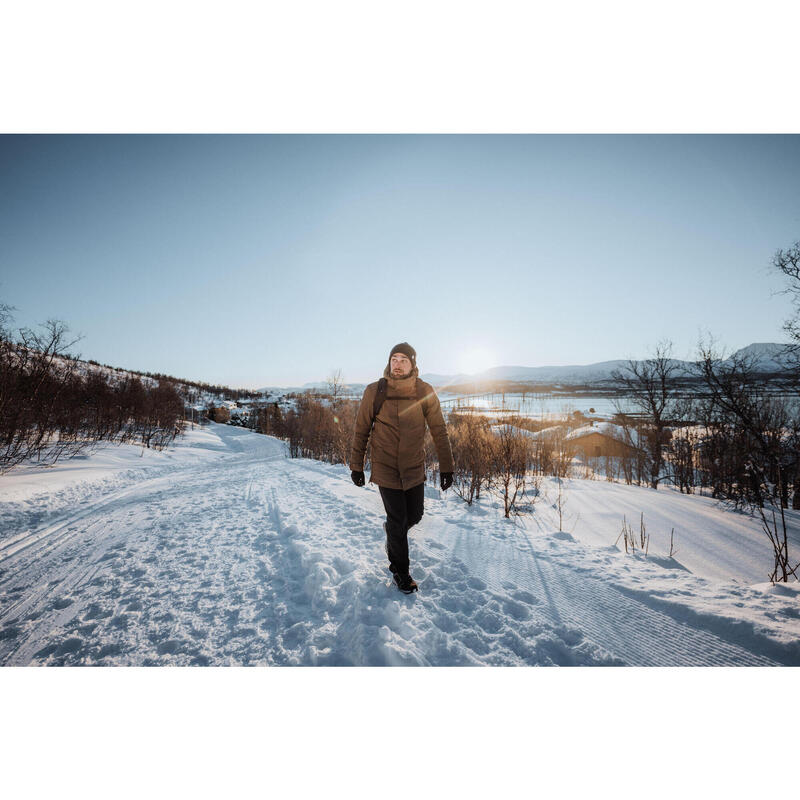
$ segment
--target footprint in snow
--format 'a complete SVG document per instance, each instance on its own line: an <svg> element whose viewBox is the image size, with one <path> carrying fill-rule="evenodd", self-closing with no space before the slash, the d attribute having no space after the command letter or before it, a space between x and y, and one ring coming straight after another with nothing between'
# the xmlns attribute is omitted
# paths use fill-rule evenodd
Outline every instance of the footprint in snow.
<svg viewBox="0 0 800 800"><path fill-rule="evenodd" d="M110 609L104 607L97 603L92 603L87 609L82 618L87 620L100 619L111 617L113 613Z"/></svg>
<svg viewBox="0 0 800 800"><path fill-rule="evenodd" d="M509 598L503 601L503 609L507 615L518 621L522 621L530 619L531 613L528 607L522 603Z"/></svg>
<svg viewBox="0 0 800 800"><path fill-rule="evenodd" d="M536 596L524 590L517 589L516 591L512 591L511 596L518 601L532 605L538 605L542 603ZM509 588L515 588L512 584Z"/></svg>

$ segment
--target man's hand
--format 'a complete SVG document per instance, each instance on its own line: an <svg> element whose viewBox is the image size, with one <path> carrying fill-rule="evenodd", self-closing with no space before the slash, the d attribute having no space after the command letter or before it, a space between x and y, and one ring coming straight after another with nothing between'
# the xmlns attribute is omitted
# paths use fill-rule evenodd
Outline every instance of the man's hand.
<svg viewBox="0 0 800 800"><path fill-rule="evenodd" d="M440 477L441 483L441 488L444 492L452 485L453 479L453 472L443 472Z"/></svg>
<svg viewBox="0 0 800 800"><path fill-rule="evenodd" d="M353 482L356 486L364 486L365 482L365 475L363 471L355 471L354 469L351 473L351 478Z"/></svg>

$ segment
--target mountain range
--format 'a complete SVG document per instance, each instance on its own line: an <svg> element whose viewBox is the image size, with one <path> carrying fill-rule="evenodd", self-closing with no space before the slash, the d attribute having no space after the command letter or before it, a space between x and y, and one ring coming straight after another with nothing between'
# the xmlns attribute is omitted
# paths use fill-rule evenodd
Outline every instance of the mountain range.
<svg viewBox="0 0 800 800"><path fill-rule="evenodd" d="M617 359L584 365L547 366L531 367L516 365L508 365L493 367L477 373L440 374L430 373L421 374L420 378L437 387L453 387L463 384L490 381L513 381L548 384L583 385L610 379L614 370L625 368L628 363L628 359ZM786 351L788 345L776 343L752 343L728 357L727 362L738 356L748 357L760 372L772 373L782 371L781 357ZM317 381L294 387L264 387L261 391L304 391L308 389L326 388L326 381ZM690 375L692 362L673 359L678 374ZM365 384L347 384L346 388L352 391L363 388Z"/></svg>

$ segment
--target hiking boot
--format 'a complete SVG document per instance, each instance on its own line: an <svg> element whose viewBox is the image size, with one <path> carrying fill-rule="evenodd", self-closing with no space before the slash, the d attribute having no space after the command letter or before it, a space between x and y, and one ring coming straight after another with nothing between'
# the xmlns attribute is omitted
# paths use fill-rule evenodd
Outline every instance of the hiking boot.
<svg viewBox="0 0 800 800"><path fill-rule="evenodd" d="M400 574L395 572L394 577L395 582L400 590L406 594L410 594L415 591L418 591L418 585L410 575L401 576Z"/></svg>

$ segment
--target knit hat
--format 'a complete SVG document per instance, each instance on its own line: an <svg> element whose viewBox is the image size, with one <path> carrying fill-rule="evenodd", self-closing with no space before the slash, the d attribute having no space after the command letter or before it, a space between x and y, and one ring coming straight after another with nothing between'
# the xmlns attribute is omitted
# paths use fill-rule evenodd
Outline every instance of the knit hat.
<svg viewBox="0 0 800 800"><path fill-rule="evenodd" d="M389 361L391 361L392 354L401 353L405 355L410 359L412 366L416 366L416 352L412 346L405 341L394 346L390 352Z"/></svg>

